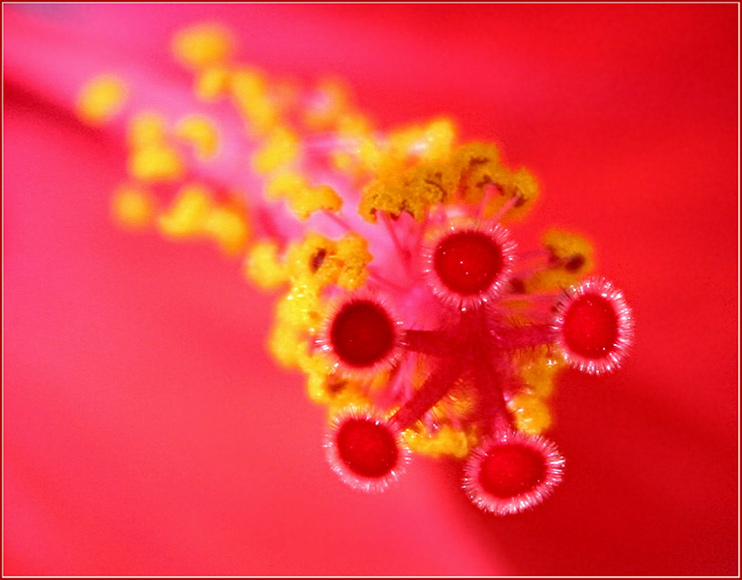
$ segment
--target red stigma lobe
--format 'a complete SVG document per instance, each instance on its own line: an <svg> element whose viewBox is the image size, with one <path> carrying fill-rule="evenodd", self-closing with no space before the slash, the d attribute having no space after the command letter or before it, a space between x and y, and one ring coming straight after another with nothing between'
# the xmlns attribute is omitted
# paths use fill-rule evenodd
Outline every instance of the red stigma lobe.
<svg viewBox="0 0 742 580"><path fill-rule="evenodd" d="M510 498L530 491L544 480L546 473L546 469L543 456L534 450L522 445L502 445L491 448L481 464L479 476L479 483L486 492L501 498Z"/></svg>
<svg viewBox="0 0 742 580"><path fill-rule="evenodd" d="M615 311L610 302L601 296L593 295L584 295L574 301L565 314L564 327L564 338L569 348L577 354L589 358L599 358L615 347L618 335L618 323Z"/></svg>
<svg viewBox="0 0 742 580"><path fill-rule="evenodd" d="M330 343L333 350L344 363L356 367L368 367L384 359L391 351L395 342L395 334L393 322L381 306L371 301L356 301L345 305L339 311L332 322L330 330Z"/></svg>
<svg viewBox="0 0 742 580"><path fill-rule="evenodd" d="M377 421L360 418L350 418L341 425L336 434L336 446L340 458L350 470L362 477L375 478L387 476L397 464L399 453L394 435L387 426Z"/></svg>
<svg viewBox="0 0 742 580"><path fill-rule="evenodd" d="M477 294L488 289L502 269L503 259L501 249L490 237L483 233L474 231L465 231L452 234L441 241L435 250L434 257L434 269L443 284L451 290L462 295L468 295Z"/></svg>

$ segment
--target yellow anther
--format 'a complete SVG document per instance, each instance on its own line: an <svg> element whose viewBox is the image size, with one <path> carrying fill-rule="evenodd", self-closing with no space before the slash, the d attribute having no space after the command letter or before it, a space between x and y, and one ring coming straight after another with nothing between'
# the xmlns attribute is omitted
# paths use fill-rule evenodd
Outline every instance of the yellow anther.
<svg viewBox="0 0 742 580"><path fill-rule="evenodd" d="M336 281L340 271L341 265L335 256L336 250L336 243L326 237L310 232L301 240L290 245L286 253L285 265L291 279L295 283L305 282L310 279L319 288Z"/></svg>
<svg viewBox="0 0 742 580"><path fill-rule="evenodd" d="M252 161L254 169L259 173L263 174L267 174L282 166L290 164L296 159L299 153L299 138L294 132L284 127L276 127L270 134L265 144L253 157Z"/></svg>
<svg viewBox="0 0 742 580"><path fill-rule="evenodd" d="M297 173L285 172L272 177L266 187L266 196L270 199L275 199L281 197L287 199L291 211L301 220L305 220L313 213L320 210L339 211L342 206L342 199L331 187L324 185L310 187L303 176Z"/></svg>
<svg viewBox="0 0 742 580"><path fill-rule="evenodd" d="M176 150L166 145L150 144L130 151L128 168L131 176L144 181L173 181L181 178L184 172L184 163Z"/></svg>
<svg viewBox="0 0 742 580"><path fill-rule="evenodd" d="M217 153L219 146L219 134L214 124L209 118L198 115L190 115L183 118L176 126L176 136L181 139L189 143L194 147L197 157L201 159L208 159L213 157Z"/></svg>
<svg viewBox="0 0 742 580"><path fill-rule="evenodd" d="M520 219L526 215L533 206L539 194L539 188L537 180L529 171L524 168L520 168L514 173L510 177L504 187L506 196L514 198L516 201L515 205L505 214L504 219L509 220L515 220Z"/></svg>
<svg viewBox="0 0 742 580"><path fill-rule="evenodd" d="M187 185L182 188L169 211L159 217L158 224L160 232L169 237L175 238L194 237L202 234L204 226L212 208L212 202L209 190L204 187L196 185Z"/></svg>
<svg viewBox="0 0 742 580"><path fill-rule="evenodd" d="M266 196L270 199L276 199L292 195L295 191L308 187L306 180L302 175L292 172L284 172L273 176L268 182L266 188Z"/></svg>
<svg viewBox="0 0 742 580"><path fill-rule="evenodd" d="M336 212L342 208L343 199L330 186L324 185L320 185L315 187L301 189L288 196L289 207L294 214L301 220L306 220L314 213L321 210Z"/></svg>
<svg viewBox="0 0 742 580"><path fill-rule="evenodd" d="M135 148L139 148L161 144L165 141L167 130L167 124L163 116L149 112L135 115L128 124L128 132L127 136L129 145Z"/></svg>
<svg viewBox="0 0 742 580"><path fill-rule="evenodd" d="M552 423L551 413L548 406L544 400L536 395L531 393L520 393L512 398L508 403L508 407L512 414L517 429L525 433L532 435L537 435L542 433L548 429Z"/></svg>
<svg viewBox="0 0 742 580"><path fill-rule="evenodd" d="M224 62L230 58L233 50L233 42L228 31L217 24L205 24L191 27L178 32L173 39L172 46L173 53L179 61L189 68L200 69Z"/></svg>
<svg viewBox="0 0 742 580"><path fill-rule="evenodd" d="M469 454L470 447L472 443L471 438L465 432L454 429L450 426L444 425L433 433L411 429L406 430L403 434L405 441L411 450L415 452L433 457L439 457L445 455L463 458Z"/></svg>
<svg viewBox="0 0 742 580"><path fill-rule="evenodd" d="M396 218L404 212L409 213L416 221L422 221L431 207L446 200L450 193L446 190L449 186L440 180L444 173L444 167L439 171L427 164L420 164L385 179L376 179L363 189L358 211L360 215L367 220L375 224L377 212L382 211Z"/></svg>
<svg viewBox="0 0 742 580"><path fill-rule="evenodd" d="M225 253L231 255L235 255L244 251L249 235L249 228L247 220L244 214L236 208L228 207L216 207L208 214L203 225L203 232L214 239Z"/></svg>
<svg viewBox="0 0 742 580"><path fill-rule="evenodd" d="M581 277L591 272L594 266L594 252L592 244L584 237L576 233L556 228L550 228L542 238L542 243L560 263L560 267Z"/></svg>
<svg viewBox="0 0 742 580"><path fill-rule="evenodd" d="M340 376L334 372L332 365L325 357L316 354L302 357L299 363L299 367L307 376L307 393L311 401L326 406L330 416L349 406L364 406L370 403L368 397L363 394L358 383L351 379Z"/></svg>
<svg viewBox="0 0 742 580"><path fill-rule="evenodd" d="M288 281L288 274L284 266L279 258L279 249L277 243L270 241L261 241L252 246L245 262L244 272L247 278L262 288L267 289L273 289Z"/></svg>
<svg viewBox="0 0 742 580"><path fill-rule="evenodd" d="M297 368L300 359L305 356L309 346L304 338L305 333L299 329L287 324L277 322L274 326L268 340L268 349L275 358L278 363L288 368Z"/></svg>
<svg viewBox="0 0 742 580"><path fill-rule="evenodd" d="M565 288L580 280L594 269L594 251L590 242L579 234L555 228L546 231L541 241L550 255L550 260L545 269L539 271L524 281L527 292L549 291Z"/></svg>
<svg viewBox="0 0 742 580"><path fill-rule="evenodd" d="M458 198L467 203L480 203L489 187L500 187L500 193L492 202L492 213L501 206L507 200L502 191L502 184L508 173L501 164L499 151L495 145L488 143L471 142L460 146L453 152L450 164L452 172L459 184ZM458 201L452 197L451 202Z"/></svg>
<svg viewBox="0 0 742 580"><path fill-rule="evenodd" d="M232 77L230 69L220 66L210 67L200 72L196 78L195 89L196 97L201 100L209 102L228 94L230 90L232 82Z"/></svg>
<svg viewBox="0 0 742 580"><path fill-rule="evenodd" d="M82 89L78 97L77 106L77 113L82 120L92 125L98 126L104 124L114 117L122 108L127 98L127 89L123 80L113 75L101 75L90 80Z"/></svg>
<svg viewBox="0 0 742 580"><path fill-rule="evenodd" d="M116 220L125 227L134 228L141 228L150 224L153 219L155 208L154 200L148 192L140 188L124 186L118 189L115 193L113 199L113 213Z"/></svg>
<svg viewBox="0 0 742 580"><path fill-rule="evenodd" d="M268 93L266 79L262 74L253 70L244 69L235 71L232 75L230 90L236 104L248 123L248 128L257 135L264 135L277 126L280 115L277 104L272 101Z"/></svg>
<svg viewBox="0 0 742 580"><path fill-rule="evenodd" d="M280 322L295 328L311 332L317 331L322 319L321 314L322 306L319 296L319 288L308 281L307 283L294 285L278 302L276 306L276 317Z"/></svg>
<svg viewBox="0 0 742 580"><path fill-rule="evenodd" d="M337 280L338 286L347 290L354 290L362 287L365 283L368 276L367 264L374 258L368 251L368 244L366 240L357 234L346 234L337 242L337 256L342 264L341 270Z"/></svg>

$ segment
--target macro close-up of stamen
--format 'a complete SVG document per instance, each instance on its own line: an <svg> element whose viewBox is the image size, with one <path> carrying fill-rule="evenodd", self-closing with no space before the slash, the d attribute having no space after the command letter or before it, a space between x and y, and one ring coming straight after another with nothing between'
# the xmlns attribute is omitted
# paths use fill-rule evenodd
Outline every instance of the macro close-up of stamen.
<svg viewBox="0 0 742 580"><path fill-rule="evenodd" d="M736 45L732 3L708 5L176 5L4 4L5 472L5 573L12 575L696 575L730 574L735 566L738 340L738 229Z"/></svg>

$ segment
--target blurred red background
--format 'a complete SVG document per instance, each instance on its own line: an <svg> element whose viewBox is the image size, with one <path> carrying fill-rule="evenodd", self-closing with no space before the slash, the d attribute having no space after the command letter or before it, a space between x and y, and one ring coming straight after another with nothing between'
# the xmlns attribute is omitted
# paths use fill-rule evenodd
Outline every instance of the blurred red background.
<svg viewBox="0 0 742 580"><path fill-rule="evenodd" d="M713 575L738 573L738 6L700 5L4 5L6 68L4 115L4 574L13 575ZM228 23L239 39L241 57L273 72L315 77L331 71L355 87L359 102L384 128L445 113L456 117L465 137L497 140L512 165L525 164L539 176L544 194L531 220L513 232L523 246L553 223L588 233L597 246L600 271L624 290L637 315L637 339L633 354L619 373L597 379L566 372L560 383L553 436L568 460L567 480L550 501L531 513L500 519L477 512L460 492L458 464L418 459L398 486L381 496L366 496L346 489L326 467L320 445L325 413L305 399L302 377L278 369L264 350L273 297L260 294L243 281L238 262L225 259L210 246L170 244L154 236L120 232L109 218L109 196L124 174L124 155L103 135L84 128L12 74L13 43L23 38L22 23L36 17L83 30L169 74L168 40L176 29L206 19Z"/></svg>

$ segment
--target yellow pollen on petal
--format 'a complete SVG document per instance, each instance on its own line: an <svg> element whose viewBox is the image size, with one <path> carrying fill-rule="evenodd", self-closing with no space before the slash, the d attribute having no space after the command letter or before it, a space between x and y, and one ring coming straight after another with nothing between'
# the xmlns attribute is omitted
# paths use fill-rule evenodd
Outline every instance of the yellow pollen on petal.
<svg viewBox="0 0 742 580"><path fill-rule="evenodd" d="M140 229L150 224L153 220L155 209L155 204L153 196L145 190L137 187L124 186L120 188L114 193L112 209L115 219L123 226L134 229Z"/></svg>
<svg viewBox="0 0 742 580"><path fill-rule="evenodd" d="M129 121L127 135L127 139L130 146L135 148L139 148L161 144L165 141L167 133L167 124L165 118L159 114L148 112L137 114Z"/></svg>
<svg viewBox="0 0 742 580"><path fill-rule="evenodd" d="M83 87L78 97L76 108L78 116L85 122L95 126L103 125L110 120L122 109L127 97L127 87L123 80L114 75L105 74L94 78Z"/></svg>
<svg viewBox="0 0 742 580"><path fill-rule="evenodd" d="M210 191L205 187L197 185L186 185L180 190L169 211L160 216L158 222L159 231L167 237L179 239L198 236L203 234L205 224L213 207Z"/></svg>
<svg viewBox="0 0 742 580"><path fill-rule="evenodd" d="M173 148L164 144L148 144L130 152L128 167L131 177L145 181L159 182L175 181L181 178L184 172L184 163L178 152Z"/></svg>
<svg viewBox="0 0 742 580"><path fill-rule="evenodd" d="M198 158L203 160L211 158L217 153L219 146L219 135L215 125L209 118L199 115L189 115L180 120L176 127L176 136L192 145Z"/></svg>
<svg viewBox="0 0 742 580"><path fill-rule="evenodd" d="M216 24L204 24L195 26L179 31L175 36L172 43L172 49L175 56L181 63L190 68L200 69L217 64L223 63L231 57L233 50L233 42L231 36L227 30Z"/></svg>
<svg viewBox="0 0 742 580"><path fill-rule="evenodd" d="M512 414L517 429L529 435L537 435L542 433L548 429L552 423L552 417L548 406L543 398L531 393L519 393L512 398L508 403L508 407Z"/></svg>

